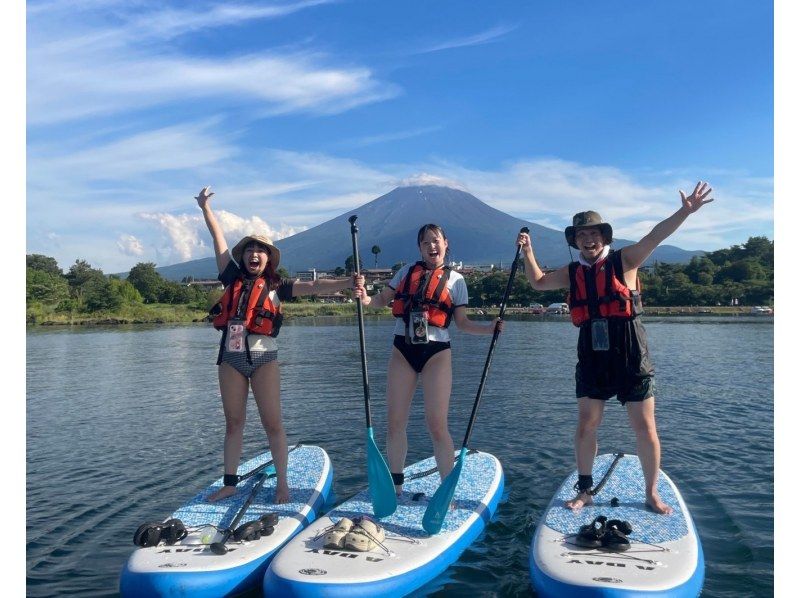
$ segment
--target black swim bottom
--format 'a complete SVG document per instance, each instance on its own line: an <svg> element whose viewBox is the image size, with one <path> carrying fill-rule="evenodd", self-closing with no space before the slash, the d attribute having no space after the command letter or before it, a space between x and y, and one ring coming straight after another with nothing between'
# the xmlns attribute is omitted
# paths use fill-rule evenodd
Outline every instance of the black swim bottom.
<svg viewBox="0 0 800 598"><path fill-rule="evenodd" d="M421 373L429 359L440 352L451 348L450 342L432 341L426 344L406 344L404 336L395 335L393 344L400 352L408 363L417 373Z"/></svg>
<svg viewBox="0 0 800 598"><path fill-rule="evenodd" d="M576 384L576 398L587 397L605 401L616 395L618 400L623 405L627 402L641 402L654 396L654 379L650 377L628 377L620 384L613 386L599 386L589 377L582 374L582 369L578 363L575 374Z"/></svg>

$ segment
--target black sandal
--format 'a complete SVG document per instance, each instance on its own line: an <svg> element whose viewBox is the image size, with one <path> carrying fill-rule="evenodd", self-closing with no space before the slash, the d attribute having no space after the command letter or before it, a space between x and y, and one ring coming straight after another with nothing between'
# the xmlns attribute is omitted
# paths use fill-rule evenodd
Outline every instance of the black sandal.
<svg viewBox="0 0 800 598"><path fill-rule="evenodd" d="M611 529L607 529L601 539L601 543L602 547L613 552L622 552L628 550L630 547L630 542L623 532L618 529L615 528Z"/></svg>
<svg viewBox="0 0 800 598"><path fill-rule="evenodd" d="M606 521L606 528L615 530L619 531L626 536L630 535L632 532L632 527L630 523L626 521L615 519Z"/></svg>
<svg viewBox="0 0 800 598"><path fill-rule="evenodd" d="M589 524L581 526L578 533L575 537L575 544L582 547L591 548L597 548L601 546L601 539L604 535L606 531L606 525L607 517L603 516L598 516Z"/></svg>

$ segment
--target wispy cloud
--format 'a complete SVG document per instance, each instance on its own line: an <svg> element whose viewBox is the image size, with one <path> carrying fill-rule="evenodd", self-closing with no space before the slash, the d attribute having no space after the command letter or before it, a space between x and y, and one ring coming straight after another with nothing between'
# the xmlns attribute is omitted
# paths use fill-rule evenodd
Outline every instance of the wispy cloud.
<svg viewBox="0 0 800 598"><path fill-rule="evenodd" d="M29 124L38 125L143 110L161 105L213 101L219 110L249 107L261 116L299 112L333 114L396 96L400 91L396 85L377 80L369 68L356 65L337 65L334 58L323 53L309 50L292 52L266 48L255 52L211 57L193 54L187 49L191 44L180 46L166 42L174 36L267 18L275 18L328 2L310 1L264 7L256 5L201 4L181 9L155 8L149 3L133 4L136 13L119 8L110 24L108 18L87 24L69 13L29 10L28 69L27 99Z"/></svg>
<svg viewBox="0 0 800 598"><path fill-rule="evenodd" d="M343 141L338 145L349 147L361 147L413 138L435 132L443 129L444 125L433 126L416 128L408 130L361 137Z"/></svg>
<svg viewBox="0 0 800 598"><path fill-rule="evenodd" d="M413 53L419 54L430 53L445 50L485 44L496 40L514 30L517 26L507 26L506 25L493 27L485 31L469 36L443 41L420 49Z"/></svg>

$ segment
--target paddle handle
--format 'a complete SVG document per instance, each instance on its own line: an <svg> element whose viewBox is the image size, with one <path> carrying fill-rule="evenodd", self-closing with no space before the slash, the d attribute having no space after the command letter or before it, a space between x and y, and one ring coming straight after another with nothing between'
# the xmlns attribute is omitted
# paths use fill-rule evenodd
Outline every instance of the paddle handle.
<svg viewBox="0 0 800 598"><path fill-rule="evenodd" d="M360 352L366 419L367 428L371 428L370 395L367 367L363 312L361 298L357 296L356 303L359 332ZM358 237L358 228L356 224L357 215L353 214L349 219L351 230L352 248L354 263L354 269L356 276L360 276L360 262L357 237Z"/></svg>
<svg viewBox="0 0 800 598"><path fill-rule="evenodd" d="M463 442L461 447L466 449L470 437L483 391L495 348L496 343L500 333L498 326L496 324L493 334L474 403ZM507 303L513 283L518 265L518 262L521 250L521 246L517 245L515 254L506 288L502 299L498 318L502 319L505 312ZM528 227L522 227L519 233L529 233Z"/></svg>

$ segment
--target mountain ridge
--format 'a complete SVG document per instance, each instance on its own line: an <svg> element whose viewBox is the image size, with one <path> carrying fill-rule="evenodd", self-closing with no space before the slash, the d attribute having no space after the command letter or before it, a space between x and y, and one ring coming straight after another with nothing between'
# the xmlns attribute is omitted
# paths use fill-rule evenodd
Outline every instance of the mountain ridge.
<svg viewBox="0 0 800 598"><path fill-rule="evenodd" d="M471 194L455 188L433 185L417 185L400 187L314 227L275 242L282 254L281 265L291 273L314 268L323 271L342 266L352 253L349 217L355 214L358 218L360 258L365 268L375 266L371 247L377 245L381 250L378 256L379 267L391 267L395 263L419 260L416 238L418 229L426 223L440 224L447 235L450 250L447 260L472 265L508 265L513 258L516 237L520 229L526 226L530 229L538 262L543 267L559 267L577 258L577 252L568 248L563 232L517 218L490 206ZM180 280L189 275L197 279L217 277L216 262L213 256L156 268L161 275L170 280ZM654 262L686 263L695 255L702 255L704 251L689 251L663 244L655 250L646 263ZM634 243L624 239L614 239L614 247L619 248Z"/></svg>

